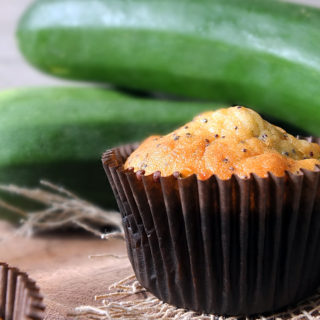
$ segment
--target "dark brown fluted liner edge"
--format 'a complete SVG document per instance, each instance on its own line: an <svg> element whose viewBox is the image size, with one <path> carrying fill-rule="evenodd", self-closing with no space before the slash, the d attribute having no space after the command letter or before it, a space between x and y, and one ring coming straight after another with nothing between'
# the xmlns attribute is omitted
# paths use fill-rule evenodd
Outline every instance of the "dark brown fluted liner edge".
<svg viewBox="0 0 320 320"><path fill-rule="evenodd" d="M45 307L43 303L43 298L38 287L37 287L35 282L29 278L27 274L22 272L15 268L9 267L6 263L0 262L0 319L7 320L40 320L44 319L44 313Z"/></svg>
<svg viewBox="0 0 320 320"><path fill-rule="evenodd" d="M138 145L134 144L124 146L107 151L102 158L103 165L116 198L121 212L126 236L128 253L137 278L143 286L160 299L175 306L218 315L250 315L276 311L299 301L313 293L320 284L320 194L319 167L313 171L303 170L295 174L288 172L282 177L277 177L270 173L266 179L253 174L246 180L234 175L228 180L221 180L215 175L206 180L198 180L195 174L186 178L165 177L155 180L151 174L138 179L134 172L123 168L124 161ZM311 137L305 139L319 143L320 139Z"/></svg>

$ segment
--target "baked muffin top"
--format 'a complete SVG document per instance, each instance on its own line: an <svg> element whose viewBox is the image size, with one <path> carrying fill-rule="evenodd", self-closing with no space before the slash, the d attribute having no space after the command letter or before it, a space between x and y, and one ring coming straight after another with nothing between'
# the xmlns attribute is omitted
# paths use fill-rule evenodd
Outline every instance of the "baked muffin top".
<svg viewBox="0 0 320 320"><path fill-rule="evenodd" d="M162 176L167 176L178 172L183 177L195 174L201 179L206 179L215 174L221 179L229 179L234 173L244 178L249 177L250 173L254 173L261 177L266 177L268 172L272 172L275 176L283 176L286 170L298 173L301 168L314 170L316 165L320 165L320 145L298 139L287 133L282 129L263 120L259 114L248 108L238 106L206 112L197 116L190 122L176 130L164 136L152 136L148 138L130 155L125 164L125 169L132 168L136 171L144 169L146 176L160 170Z"/></svg>

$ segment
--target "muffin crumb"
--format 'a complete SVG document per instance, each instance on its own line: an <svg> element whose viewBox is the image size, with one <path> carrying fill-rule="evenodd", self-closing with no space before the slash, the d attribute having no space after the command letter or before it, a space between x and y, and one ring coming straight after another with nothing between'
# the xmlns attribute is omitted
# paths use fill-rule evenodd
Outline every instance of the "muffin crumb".
<svg viewBox="0 0 320 320"><path fill-rule="evenodd" d="M249 177L252 172L261 177L267 177L269 171L277 176L283 176L287 170L296 173L301 169L314 170L316 165L320 165L320 145L298 139L279 128L262 119L260 115L254 111L245 107L237 106L203 113L197 116L193 120L169 134L162 136L153 136L147 139L130 155L125 164L125 168L133 167L140 175L148 175L160 171L162 178L172 174L176 177L185 177L195 173L201 179L206 179L215 174L221 179L228 179L234 174L244 177Z"/></svg>

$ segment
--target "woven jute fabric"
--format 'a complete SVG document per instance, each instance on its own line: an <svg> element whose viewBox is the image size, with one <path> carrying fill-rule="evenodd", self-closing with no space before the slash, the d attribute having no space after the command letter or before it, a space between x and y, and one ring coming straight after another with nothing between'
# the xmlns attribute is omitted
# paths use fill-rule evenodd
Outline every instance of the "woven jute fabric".
<svg viewBox="0 0 320 320"><path fill-rule="evenodd" d="M36 189L27 189L14 186L0 186L2 190L15 193L21 196L40 201L48 207L42 211L30 214L1 201L0 205L12 210L24 218L24 223L18 231L24 235L29 235L50 229L58 229L62 227L75 225L105 239L109 239L115 236L123 237L123 231L118 213L112 212L106 212L83 200L66 190L46 182L41 183L50 190ZM147 291L137 280L133 275L112 284L106 293L98 295L94 298L101 302L101 306L78 306L69 317L75 319L99 319L147 320L160 319L172 320L177 319L187 320L219 319L241 319L236 317L221 317L214 315L206 315L187 310L177 308L161 301ZM273 314L258 315L249 319L320 319L320 288L314 295L287 310ZM102 234L96 226L108 224L113 226L116 231L110 234ZM111 256L120 259L124 257L106 253L105 256Z"/></svg>
<svg viewBox="0 0 320 320"><path fill-rule="evenodd" d="M213 315L200 314L192 311L177 308L161 301L155 297L139 284L139 283L133 274L111 285L106 294L99 295L95 296L95 300L101 300L101 307L87 306L80 306L76 308L74 313L70 314L70 317L81 320L86 319L90 319L94 320L99 319L147 320L153 320L157 319L166 320L175 320L179 319L186 320L234 320L247 319L276 320L292 319L293 320L303 320L320 319L320 287L314 295L298 304L280 312L272 314L258 315L250 318L240 317L225 317Z"/></svg>

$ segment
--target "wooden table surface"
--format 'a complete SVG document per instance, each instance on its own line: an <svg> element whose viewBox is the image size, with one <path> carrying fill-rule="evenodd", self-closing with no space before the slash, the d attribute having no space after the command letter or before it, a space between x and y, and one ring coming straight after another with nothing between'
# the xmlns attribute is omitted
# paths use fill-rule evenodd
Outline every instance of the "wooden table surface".
<svg viewBox="0 0 320 320"><path fill-rule="evenodd" d="M58 234L53 233L40 237L27 238L14 235L16 231L11 225L0 221L0 260L18 268L22 271L28 272L31 278L37 282L44 297L44 303L46 307L46 319L55 320L66 319L67 314L73 311L75 307L82 305L100 305L93 300L95 295L106 293L109 285L133 273L129 260L125 257L126 251L124 240L115 239L106 241L84 233ZM89 258L90 255L100 255L102 254L111 254L121 256L121 258L105 257Z"/></svg>
<svg viewBox="0 0 320 320"><path fill-rule="evenodd" d="M0 241L0 261L4 261L25 271L37 282L45 296L46 312L46 319L65 319L68 312L78 305L89 304L96 304L93 300L94 295L106 292L108 285L132 273L128 259L104 258L89 259L88 255L106 253L125 254L125 244L120 240L105 241L83 234L73 234L61 237L53 234L41 237L29 238L13 237L15 229L6 223L0 221L0 234L2 239L8 239ZM3 0L0 4L0 89L30 86L40 86L74 84L74 82L56 79L41 73L30 66L24 61L17 48L14 35L17 22L20 15L32 0ZM320 7L320 0L290 0L294 2L302 2Z"/></svg>

